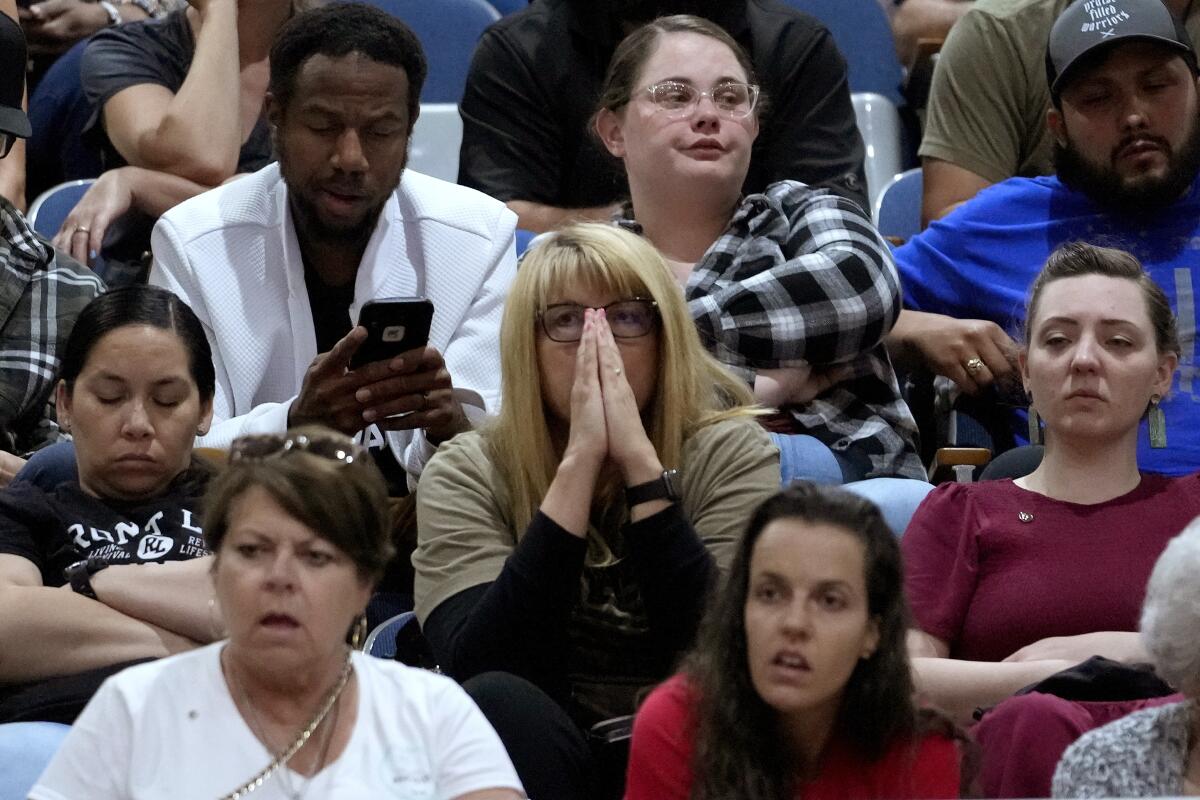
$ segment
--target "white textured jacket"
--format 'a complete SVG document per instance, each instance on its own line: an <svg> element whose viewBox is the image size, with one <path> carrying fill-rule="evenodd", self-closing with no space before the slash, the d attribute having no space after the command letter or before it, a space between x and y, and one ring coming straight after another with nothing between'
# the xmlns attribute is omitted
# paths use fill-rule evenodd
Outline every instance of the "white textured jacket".
<svg viewBox="0 0 1200 800"><path fill-rule="evenodd" d="M227 447L239 434L284 432L289 409L317 352L312 313L304 280L304 268L287 199L287 187L275 163L257 172L183 202L162 216L151 235L154 260L150 282L175 292L190 305L204 325L212 349L216 372L213 427L196 441L198 446ZM504 299L515 273L514 233L516 217L503 204L479 192L406 170L398 187L386 203L360 264L349 318L356 321L360 305L371 298L425 295L435 306L429 342L443 354L458 397L473 422L496 410L500 400L499 331ZM389 444L413 485L434 449L421 431L388 433Z"/></svg>

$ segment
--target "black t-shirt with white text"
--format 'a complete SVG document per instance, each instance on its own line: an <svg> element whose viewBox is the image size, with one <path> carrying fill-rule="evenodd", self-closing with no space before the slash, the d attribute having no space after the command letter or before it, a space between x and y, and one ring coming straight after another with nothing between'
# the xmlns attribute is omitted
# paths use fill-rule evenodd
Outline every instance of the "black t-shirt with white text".
<svg viewBox="0 0 1200 800"><path fill-rule="evenodd" d="M74 562L94 554L105 558L112 564L158 563L191 559L208 554L198 515L208 472L198 468L181 474L162 494L153 499L127 502L97 498L85 492L77 482L68 482L49 492L29 483L17 483L0 492L0 554L12 554L29 560L39 569L44 586L56 587L65 584L64 569Z"/></svg>

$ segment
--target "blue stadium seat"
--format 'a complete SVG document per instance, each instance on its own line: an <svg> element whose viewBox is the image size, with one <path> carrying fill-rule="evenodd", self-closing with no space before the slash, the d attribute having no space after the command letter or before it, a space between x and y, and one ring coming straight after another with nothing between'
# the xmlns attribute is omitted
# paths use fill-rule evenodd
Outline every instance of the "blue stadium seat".
<svg viewBox="0 0 1200 800"><path fill-rule="evenodd" d="M489 0L501 15L507 15L526 8L530 4L530 0Z"/></svg>
<svg viewBox="0 0 1200 800"><path fill-rule="evenodd" d="M33 197L64 181L99 176L103 170L100 147L82 138L82 131L92 111L83 91L80 73L82 59L88 40L79 42L53 63L29 98L29 116L33 133L27 144L27 188L29 197Z"/></svg>
<svg viewBox="0 0 1200 800"><path fill-rule="evenodd" d="M17 722L0 725L0 796L0 800L25 800L30 790L49 762L70 729L67 725L51 722Z"/></svg>
<svg viewBox="0 0 1200 800"><path fill-rule="evenodd" d="M94 177L66 182L53 187L40 194L32 203L26 216L28 222L35 231L48 239L53 237L58 231L66 217L94 182Z"/></svg>
<svg viewBox="0 0 1200 800"><path fill-rule="evenodd" d="M485 0L367 0L372 4L402 20L413 29L421 41L429 64L429 74L421 96L423 103L458 103L461 99L471 58L480 36L489 25L500 18L500 13Z"/></svg>
<svg viewBox="0 0 1200 800"><path fill-rule="evenodd" d="M882 235L898 237L906 240L921 232L922 173L920 168L914 168L897 175L882 189L876 202L874 215L876 225Z"/></svg>
<svg viewBox="0 0 1200 800"><path fill-rule="evenodd" d="M826 25L847 61L851 92L873 92L885 96L899 107L904 104L901 88L904 78L903 70L897 58L889 20L877 0L783 0L789 5L817 18Z"/></svg>
<svg viewBox="0 0 1200 800"><path fill-rule="evenodd" d="M416 623L416 614L410 610L396 615L386 620L371 631L363 645L364 651L375 657L387 659L393 659L396 654L396 635L407 626Z"/></svg>

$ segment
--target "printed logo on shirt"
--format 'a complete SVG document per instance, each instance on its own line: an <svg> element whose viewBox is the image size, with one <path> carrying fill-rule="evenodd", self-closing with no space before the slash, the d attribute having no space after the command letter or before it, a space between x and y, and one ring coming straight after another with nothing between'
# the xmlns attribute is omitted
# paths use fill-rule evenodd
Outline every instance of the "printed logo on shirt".
<svg viewBox="0 0 1200 800"><path fill-rule="evenodd" d="M203 539L203 531L195 522L192 511L185 509L171 509L169 514L181 516L177 524L171 524L162 510L155 512L141 527L130 521L118 521L110 530L76 522L67 528L67 533L79 551L100 555L112 561L155 561L163 559L175 550L178 538L183 541L182 532L186 532L186 545L180 547L178 557L195 557L209 554ZM167 535L164 527L177 536Z"/></svg>
<svg viewBox="0 0 1200 800"><path fill-rule="evenodd" d="M161 558L170 552L174 545L174 540L164 536L158 535L150 534L141 539L138 546L137 553L138 557L143 560L153 560Z"/></svg>

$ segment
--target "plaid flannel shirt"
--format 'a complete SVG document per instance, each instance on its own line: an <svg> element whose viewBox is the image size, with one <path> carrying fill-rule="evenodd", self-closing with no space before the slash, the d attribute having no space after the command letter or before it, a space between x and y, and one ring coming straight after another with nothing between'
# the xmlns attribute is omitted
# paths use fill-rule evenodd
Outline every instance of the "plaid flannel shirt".
<svg viewBox="0 0 1200 800"><path fill-rule="evenodd" d="M57 251L35 233L17 209L0 196L0 265L4 274L0 283L0 449L22 454L61 438L53 410L53 390L59 369L61 352L77 317L84 306L105 289L101 279L90 270Z"/></svg>
<svg viewBox="0 0 1200 800"><path fill-rule="evenodd" d="M685 294L703 340L716 357L753 382L753 370L810 364L815 369L834 365L845 366L851 375L806 404L787 407L799 430L820 440L834 450L869 458L867 477L897 476L926 479L916 448L917 426L900 392L883 340L894 324L901 308L899 277L889 248L857 205L826 190L815 190L795 181L782 181L744 199L725 232L692 270Z"/></svg>

